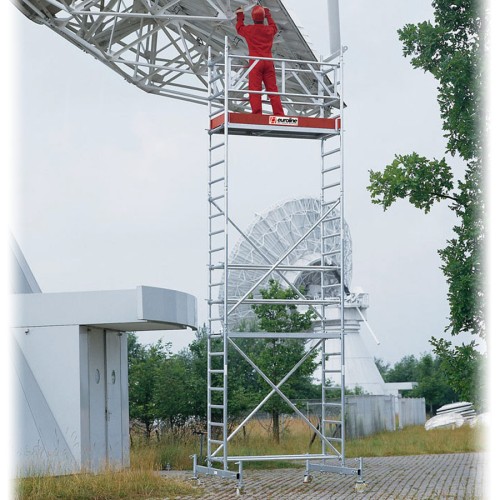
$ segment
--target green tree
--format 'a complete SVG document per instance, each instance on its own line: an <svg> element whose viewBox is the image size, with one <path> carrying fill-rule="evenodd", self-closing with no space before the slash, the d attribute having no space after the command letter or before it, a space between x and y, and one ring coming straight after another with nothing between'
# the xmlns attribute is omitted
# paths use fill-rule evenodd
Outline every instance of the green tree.
<svg viewBox="0 0 500 500"><path fill-rule="evenodd" d="M425 398L426 406L428 413L432 415L437 408L446 404L457 401L458 397L457 393L452 389L448 383L446 374L444 370L442 361L439 356L434 357L430 354L424 354L418 361L416 368L416 380L418 384L408 395L410 397L421 397Z"/></svg>
<svg viewBox="0 0 500 500"><path fill-rule="evenodd" d="M448 378L444 368L442 359L438 356L434 357L429 352L423 355L418 359L413 355L405 356L392 367L388 366L386 370L383 374L384 381L389 382L416 382L417 386L413 389L405 392L405 397L425 398L427 412L433 414L435 409L446 404L457 401L458 397L457 393L451 388L448 382Z"/></svg>
<svg viewBox="0 0 500 500"><path fill-rule="evenodd" d="M170 427L183 424L189 417L194 415L193 393L192 386L193 378L191 377L192 367L189 359L180 353L171 357L160 364L157 371L158 380L156 384L156 389L154 394L155 408L159 417L164 421L169 423Z"/></svg>
<svg viewBox="0 0 500 500"><path fill-rule="evenodd" d="M434 203L446 200L458 219L453 229L454 236L447 241L447 246L438 251L442 261L441 268L447 281L450 312L448 330L453 335L468 332L484 338L484 303L482 258L484 239L484 204L482 188L482 130L480 124L483 109L481 84L483 77L481 54L483 44L481 2L477 0L433 0L435 24L428 21L417 24L408 24L398 31L405 57L411 57L412 66L431 73L438 82L438 100L445 138L447 139L446 153L460 158L466 167L463 179L456 179L446 159L429 159L415 153L400 155L381 172L370 170L370 183L368 187L373 203L381 205L385 211L397 200L406 198L416 207L428 212ZM474 341L454 349L448 341L432 337L430 342L436 354L449 362L453 357L454 375L449 380L450 385L463 397L474 392L471 386L477 382L468 376L477 354L471 355L477 345Z"/></svg>
<svg viewBox="0 0 500 500"><path fill-rule="evenodd" d="M395 363L394 367L388 370L384 378L385 382L409 382L418 381L417 379L418 361L414 355L410 355L408 356L404 356L399 362Z"/></svg>
<svg viewBox="0 0 500 500"><path fill-rule="evenodd" d="M301 339L282 339L270 338L254 344L253 349L248 353L253 362L266 374L273 383L277 384L286 376L289 371L304 355L306 341ZM317 316L311 309L301 313L295 304L261 304L251 306L257 317L259 329L266 332L274 332L289 333L307 331L311 328L313 319ZM318 365L312 353L297 370L280 388L290 399L299 399L307 396L313 392L312 375ZM274 394L263 408L272 414L273 439L279 444L280 438L280 415L292 411L279 395ZM277 281L270 280L268 288L259 290L263 299L272 299L289 300L299 298L292 288L283 289ZM260 377L258 381L261 395L267 394L271 387Z"/></svg>
<svg viewBox="0 0 500 500"><path fill-rule="evenodd" d="M157 404L157 399L156 395L160 381L160 375L162 367L169 357L170 353L171 344L160 341L152 345L145 346L139 343L136 335L132 333L128 333L128 359L129 381L129 411L131 419L136 419L145 425L146 432L146 436L149 440L154 422L161 417Z"/></svg>

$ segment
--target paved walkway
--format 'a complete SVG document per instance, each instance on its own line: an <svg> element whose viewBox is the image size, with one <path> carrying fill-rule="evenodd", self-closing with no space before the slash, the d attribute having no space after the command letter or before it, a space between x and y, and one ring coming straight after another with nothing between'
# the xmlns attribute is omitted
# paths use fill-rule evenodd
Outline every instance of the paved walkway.
<svg viewBox="0 0 500 500"><path fill-rule="evenodd" d="M280 500L361 499L414 499L418 500L451 499L484 499L484 463L486 458L484 453L459 454L426 455L414 456L371 458L363 458L364 491L356 491L356 476L346 476L330 473L313 473L313 480L309 483L303 484L304 469L254 470L243 470L244 484L244 494L240 497L250 499L269 500L273 499ZM204 493L198 498L224 500L236 498L236 480L200 475L198 486ZM167 477L182 477L188 482L193 473L172 471L163 473ZM347 467L357 467L357 461L347 461Z"/></svg>

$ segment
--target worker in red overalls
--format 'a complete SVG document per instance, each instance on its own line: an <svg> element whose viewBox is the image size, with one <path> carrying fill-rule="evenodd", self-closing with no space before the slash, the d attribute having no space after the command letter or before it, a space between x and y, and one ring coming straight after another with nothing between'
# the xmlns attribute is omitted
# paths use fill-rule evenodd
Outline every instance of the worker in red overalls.
<svg viewBox="0 0 500 500"><path fill-rule="evenodd" d="M236 28L237 33L245 39L249 50L249 56L264 57L272 58L272 47L274 37L278 31L277 27L268 8L256 5L252 10L253 25L244 25L244 12L242 8L236 10L237 17ZM267 92L278 92L276 81L276 76L273 61L267 60L259 60L249 74L249 91L262 91L262 82ZM249 93L249 97L252 113L257 114L262 114L262 94ZM269 95L269 97L274 115L280 116L284 116L284 112L279 95ZM268 25L264 24L264 19L267 19ZM250 67L254 61L250 60Z"/></svg>

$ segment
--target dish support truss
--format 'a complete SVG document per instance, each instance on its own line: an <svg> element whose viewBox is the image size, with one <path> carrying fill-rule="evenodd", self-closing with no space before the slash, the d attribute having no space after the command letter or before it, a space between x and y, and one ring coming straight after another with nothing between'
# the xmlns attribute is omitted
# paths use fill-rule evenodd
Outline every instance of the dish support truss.
<svg viewBox="0 0 500 500"><path fill-rule="evenodd" d="M357 476L356 486L363 484L362 459L358 459L358 467L346 466L345 446L344 287L344 259L343 134L342 127L336 130L324 130L320 138L321 149L319 159L321 166L321 213L319 218L310 228L305 228L303 236L276 260L268 256L240 229L230 215L229 190L229 135L242 133L241 129L235 130L230 127L229 112L233 102L242 103L246 92L243 87L248 71L241 63L241 56L231 54L226 42L224 55L210 56L208 61L209 103L209 124L213 123L213 117L223 112L225 118L220 126L208 129L208 248L207 417L207 465L198 464L198 456L194 455L193 472L196 479L200 474L236 478L238 493L243 487L243 463L250 461L297 460L305 462L304 482L310 482L312 471L329 472ZM316 436L321 445L321 452L283 455L235 456L228 453L229 444L245 425L265 404L275 394L280 396ZM300 308L313 308L320 319L320 328L313 331L294 333L241 332L232 331L229 326L231 317L239 307L246 304L296 304ZM269 385L269 392L262 400L231 433L228 428L228 379L230 375L228 352L230 348L236 350L241 356ZM242 338L249 339L269 338L286 339L293 338L307 339L306 354L280 382L273 382L252 360L235 341ZM321 358L322 409L320 426L315 427L295 404L282 392L281 387L309 357L319 351ZM275 64L283 74L296 71L298 65L309 69L311 78L329 77L341 91L342 69L342 54L336 62L300 61L275 59ZM321 230L321 265L283 265L284 261L289 253L319 226ZM267 261L269 265L231 264L229 256L230 234L245 238ZM229 272L243 269L262 272L260 280L241 296L228 296ZM269 278L274 275L296 291L298 299L288 300L265 299L252 295L261 287L265 287ZM304 296L289 276L321 272L321 295L312 298ZM317 82L317 93L308 97L315 102L315 109L306 111L318 117L328 116L331 109L331 95L325 91L324 80ZM303 137L294 127L279 127L283 137ZM282 87L281 99L285 102L293 102L295 96ZM257 135L272 135L275 127L261 126ZM332 401L331 389L341 390L341 401ZM327 279L335 269L341 280L333 283ZM339 319L334 329L328 320L332 316ZM342 107L335 119L342 118ZM251 129L248 135L256 135ZM332 287L338 290L332 294Z"/></svg>
<svg viewBox="0 0 500 500"><path fill-rule="evenodd" d="M245 41L237 35L235 29L235 7L243 7L248 17L255 1L245 0L19 0L12 0L15 6L32 21L45 25L73 44L91 55L131 83L145 92L205 105L208 104L208 87L206 62L209 48L220 53L224 52L225 39L229 40L233 53L246 54ZM314 55L281 0L274 0L271 8L280 31L275 40L275 53L284 57L296 53L303 59L313 59ZM315 106L308 96L313 94L311 86L314 82L310 72L304 73L298 71L287 84L288 92L296 95L297 109L288 104L288 110L294 114L306 111Z"/></svg>

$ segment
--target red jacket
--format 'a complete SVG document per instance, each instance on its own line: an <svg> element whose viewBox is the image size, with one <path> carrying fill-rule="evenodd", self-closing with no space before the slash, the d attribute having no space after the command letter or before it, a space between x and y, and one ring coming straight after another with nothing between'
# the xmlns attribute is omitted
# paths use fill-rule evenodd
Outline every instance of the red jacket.
<svg viewBox="0 0 500 500"><path fill-rule="evenodd" d="M270 12L266 8L266 17L268 21L268 25L262 24L244 25L244 12L237 12L237 17L236 30L239 35L245 38L247 43L250 56L263 57L273 57L272 52L273 38L279 30L271 16Z"/></svg>

